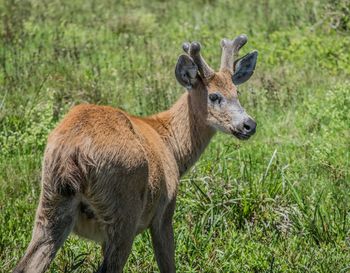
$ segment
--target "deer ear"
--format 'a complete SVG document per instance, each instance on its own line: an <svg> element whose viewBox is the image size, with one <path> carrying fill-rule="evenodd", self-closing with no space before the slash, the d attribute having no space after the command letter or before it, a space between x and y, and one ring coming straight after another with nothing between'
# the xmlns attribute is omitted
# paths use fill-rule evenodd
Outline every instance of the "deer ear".
<svg viewBox="0 0 350 273"><path fill-rule="evenodd" d="M255 68L257 60L258 52L256 51L252 51L252 52L247 54L241 58L236 61L234 65L234 73L232 77L232 80L235 85L239 85L245 82L253 75Z"/></svg>
<svg viewBox="0 0 350 273"><path fill-rule="evenodd" d="M197 82L198 68L190 56L184 54L180 56L176 65L175 71L175 75L178 82L188 90L191 90L196 83Z"/></svg>

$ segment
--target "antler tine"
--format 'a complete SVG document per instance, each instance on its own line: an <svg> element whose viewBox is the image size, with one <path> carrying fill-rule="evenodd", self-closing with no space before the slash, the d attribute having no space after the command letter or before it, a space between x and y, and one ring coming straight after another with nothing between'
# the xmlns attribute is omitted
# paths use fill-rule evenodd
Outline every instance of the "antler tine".
<svg viewBox="0 0 350 273"><path fill-rule="evenodd" d="M235 59L237 59L240 48L244 46L249 38L244 34L242 34L238 36L233 40L230 40L225 38L221 40L222 53L220 71L227 70L232 74L233 72L233 66Z"/></svg>
<svg viewBox="0 0 350 273"><path fill-rule="evenodd" d="M190 48L191 44L188 42L184 42L182 46L182 50L183 49L185 53L189 54L190 52Z"/></svg>
<svg viewBox="0 0 350 273"><path fill-rule="evenodd" d="M193 59L193 60L197 65L200 73L204 79L209 79L214 76L214 72L205 61L201 55L200 53L201 47L200 43L198 42L192 42L190 46L190 55Z"/></svg>

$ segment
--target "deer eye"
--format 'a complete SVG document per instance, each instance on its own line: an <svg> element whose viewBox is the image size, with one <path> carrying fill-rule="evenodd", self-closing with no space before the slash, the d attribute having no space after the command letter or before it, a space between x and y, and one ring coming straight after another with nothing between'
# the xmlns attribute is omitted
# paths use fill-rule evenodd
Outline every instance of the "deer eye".
<svg viewBox="0 0 350 273"><path fill-rule="evenodd" d="M209 94L209 99L213 102L219 101L218 102L220 103L222 99L222 96L220 94L216 93L211 93L213 94Z"/></svg>

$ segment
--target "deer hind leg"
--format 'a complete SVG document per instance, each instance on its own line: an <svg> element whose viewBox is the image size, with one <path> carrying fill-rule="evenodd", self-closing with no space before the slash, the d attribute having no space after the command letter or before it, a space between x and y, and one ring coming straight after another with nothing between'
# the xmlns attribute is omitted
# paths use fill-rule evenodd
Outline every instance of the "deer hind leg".
<svg viewBox="0 0 350 273"><path fill-rule="evenodd" d="M100 209L96 211L102 216L104 229L105 239L103 243L103 261L101 266L97 272L100 273L118 273L122 272L128 257L131 251L132 246L136 233L138 224L142 211L142 207L143 203L141 199L131 197L125 198L119 196L118 201L114 202L110 205L108 210L101 211Z"/></svg>
<svg viewBox="0 0 350 273"><path fill-rule="evenodd" d="M97 273L118 273L122 272L128 257L131 251L132 246L143 210L145 204L144 199L144 194L142 194L145 190L146 179L140 175L136 175L138 171L135 171L135 176L130 175L126 177L119 175L115 175L109 177L110 185L115 185L115 187L100 187L98 191L93 191L94 193L89 199L101 223L105 238L103 244L103 261Z"/></svg>
<svg viewBox="0 0 350 273"><path fill-rule="evenodd" d="M41 273L47 270L56 253L71 231L73 226L77 205L74 197L65 197L56 194L48 195L42 194L40 200L36 215L32 237L31 241L27 249L25 254L14 270L14 273Z"/></svg>
<svg viewBox="0 0 350 273"><path fill-rule="evenodd" d="M118 273L122 272L128 257L131 251L132 246L136 231L135 224L128 221L121 222L109 225L106 228L107 239L104 244L103 251L103 262L97 273Z"/></svg>

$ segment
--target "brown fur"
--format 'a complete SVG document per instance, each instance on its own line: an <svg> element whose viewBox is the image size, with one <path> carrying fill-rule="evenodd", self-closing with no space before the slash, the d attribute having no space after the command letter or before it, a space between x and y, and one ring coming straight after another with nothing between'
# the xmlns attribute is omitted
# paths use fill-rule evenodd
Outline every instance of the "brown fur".
<svg viewBox="0 0 350 273"><path fill-rule="evenodd" d="M172 218L174 211L179 179L197 160L215 133L215 126L222 126L223 131L231 132L225 128L231 128L232 108L238 102L236 88L232 83L230 71L223 71L215 74L210 80L203 81L199 78L194 89L185 94L167 111L145 118L130 115L121 110L107 106L80 105L73 108L49 136L43 163L42 188L40 201L36 216L32 240L24 256L13 272L44 272L71 231L102 244L104 257L103 263L98 272L121 272L130 252L134 236L146 229L150 229L157 262L162 273L170 273L175 272ZM208 102L208 94L218 91L227 99L229 110L220 111Z"/></svg>

